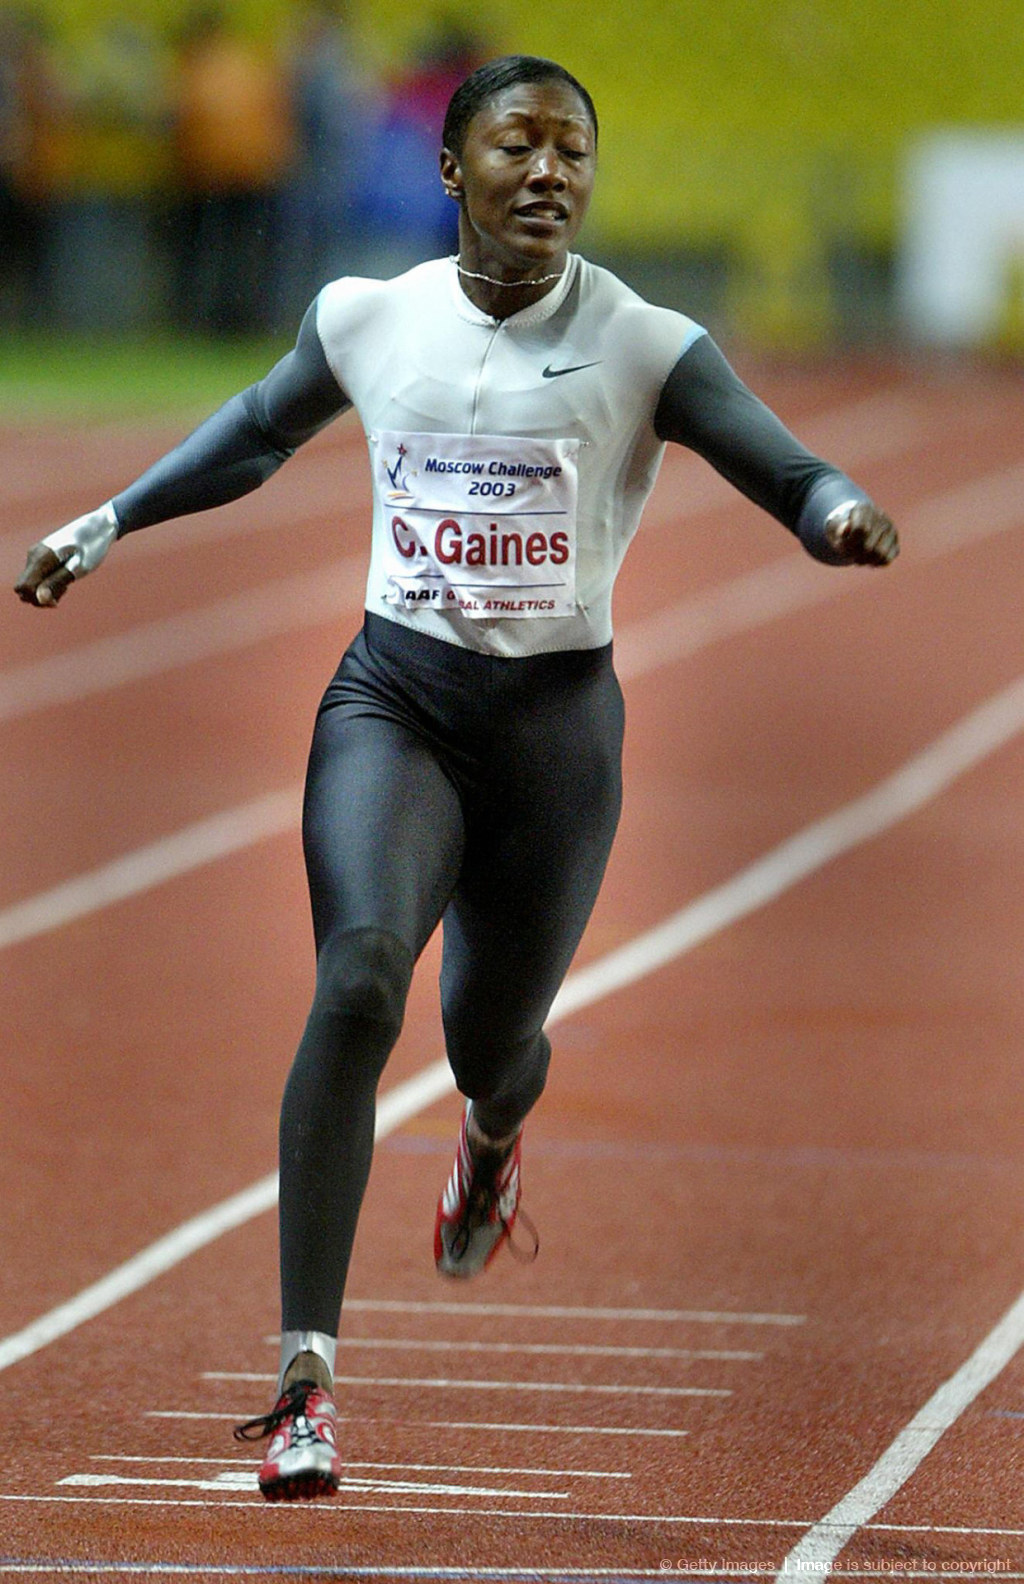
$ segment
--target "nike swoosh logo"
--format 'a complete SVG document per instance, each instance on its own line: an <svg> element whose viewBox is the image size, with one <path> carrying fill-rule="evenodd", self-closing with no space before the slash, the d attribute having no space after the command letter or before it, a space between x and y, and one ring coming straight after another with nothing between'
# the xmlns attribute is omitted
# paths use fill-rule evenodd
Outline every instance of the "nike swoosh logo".
<svg viewBox="0 0 1024 1584"><path fill-rule="evenodd" d="M595 360L597 361L559 369L553 369L549 363L542 372L542 376L546 379L558 377L598 365L602 360Z"/></svg>

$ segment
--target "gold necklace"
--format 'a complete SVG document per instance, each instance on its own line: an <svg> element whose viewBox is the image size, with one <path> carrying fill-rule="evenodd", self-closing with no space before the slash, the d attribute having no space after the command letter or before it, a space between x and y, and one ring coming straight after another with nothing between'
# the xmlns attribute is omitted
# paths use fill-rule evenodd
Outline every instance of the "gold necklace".
<svg viewBox="0 0 1024 1584"><path fill-rule="evenodd" d="M496 286L510 288L527 288L563 279L564 270L534 279L521 281L504 281L482 274L467 269L461 265L458 255L449 255L450 261L454 263L460 275Z"/></svg>

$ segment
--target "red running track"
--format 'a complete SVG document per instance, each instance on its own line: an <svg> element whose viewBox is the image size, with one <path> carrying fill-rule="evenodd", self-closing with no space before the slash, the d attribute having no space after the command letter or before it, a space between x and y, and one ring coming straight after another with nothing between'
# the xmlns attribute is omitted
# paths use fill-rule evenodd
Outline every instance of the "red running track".
<svg viewBox="0 0 1024 1584"><path fill-rule="evenodd" d="M312 713L360 610L367 496L361 438L345 419L246 503L131 539L53 614L8 603L0 632L0 759L6 819L0 914L7 1084L0 1136L5 1259L0 1277L0 1576L596 1579L791 1576L1024 1577L1021 1167L1021 850L1024 503L1019 380L993 371L838 365L830 370L754 371L754 382L801 434L869 486L904 529L903 557L885 574L822 569L691 456L671 455L619 585L616 642L628 703L627 809L605 888L556 1023L552 1082L526 1134L525 1197L543 1238L535 1266L506 1260L468 1291L438 1282L429 1236L458 1121L454 1094L401 1087L441 1059L433 948L417 973L406 1027L384 1083L393 1092L360 1230L339 1356L346 1476L334 1503L267 1507L229 1427L267 1404L275 1361L276 1233L269 1202L279 1096L311 988L311 948L294 814ZM109 495L174 436L165 429L105 425L4 432L0 549L11 582L32 536ZM258 1184L240 1222L188 1254L182 1227Z"/></svg>

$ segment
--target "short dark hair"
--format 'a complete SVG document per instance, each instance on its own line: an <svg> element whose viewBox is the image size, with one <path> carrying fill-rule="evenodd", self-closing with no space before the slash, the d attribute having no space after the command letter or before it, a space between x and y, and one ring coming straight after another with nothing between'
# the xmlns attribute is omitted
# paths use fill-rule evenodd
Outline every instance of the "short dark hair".
<svg viewBox="0 0 1024 1584"><path fill-rule="evenodd" d="M510 55L486 62L471 73L454 92L447 109L442 136L444 148L461 158L466 133L473 117L497 94L510 87L525 83L536 83L555 80L568 84L579 96L592 123L596 142L598 130L597 114L590 94L566 68L551 60L527 55Z"/></svg>

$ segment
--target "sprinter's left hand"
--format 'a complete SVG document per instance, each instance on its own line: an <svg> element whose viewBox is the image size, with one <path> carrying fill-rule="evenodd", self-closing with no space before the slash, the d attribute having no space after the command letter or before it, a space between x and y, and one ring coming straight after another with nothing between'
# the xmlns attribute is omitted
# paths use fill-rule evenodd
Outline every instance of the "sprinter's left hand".
<svg viewBox="0 0 1024 1584"><path fill-rule="evenodd" d="M899 553L899 542L896 528L886 514L870 502L859 502L837 508L826 518L825 535L830 547L848 563L875 566L889 565Z"/></svg>

